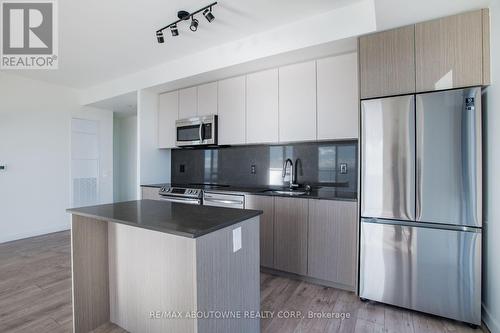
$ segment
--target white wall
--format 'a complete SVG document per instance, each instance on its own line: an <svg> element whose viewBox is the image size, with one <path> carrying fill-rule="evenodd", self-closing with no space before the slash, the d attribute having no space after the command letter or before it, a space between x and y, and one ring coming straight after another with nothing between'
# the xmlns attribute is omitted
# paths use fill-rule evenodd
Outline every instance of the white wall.
<svg viewBox="0 0 500 333"><path fill-rule="evenodd" d="M139 158L138 163L138 178L141 185L157 183L166 183L170 182L170 150L164 149L158 149L158 113L159 101L158 94L141 89L138 93L138 134L138 152ZM140 197L139 191L137 196Z"/></svg>
<svg viewBox="0 0 500 333"><path fill-rule="evenodd" d="M485 139L484 152L485 170L484 175L485 179L484 218L485 227L483 235L484 239L483 252L483 319L492 333L500 333L500 261L499 257L500 251L500 149L500 133L498 129L500 125L500 1L493 1L490 8L491 26L491 51L492 83L486 93L486 109L484 123Z"/></svg>
<svg viewBox="0 0 500 333"><path fill-rule="evenodd" d="M0 173L0 242L8 241L61 230L69 228L69 216L65 211L70 205L70 123L72 111L79 109L76 92L69 89L11 75L0 73L0 164L7 164L7 170Z"/></svg>
<svg viewBox="0 0 500 333"><path fill-rule="evenodd" d="M132 200L138 199L137 192L138 187L137 174L137 115L120 115L115 112L114 119L113 144L114 148L113 152L114 156L114 202Z"/></svg>
<svg viewBox="0 0 500 333"><path fill-rule="evenodd" d="M76 117L100 120L101 152L100 164L101 202L112 202L112 113L109 111L80 106L77 93L75 90L0 72L0 164L7 164L7 170L0 173L0 243L13 240L69 229L70 216L65 210L71 206L71 118Z"/></svg>

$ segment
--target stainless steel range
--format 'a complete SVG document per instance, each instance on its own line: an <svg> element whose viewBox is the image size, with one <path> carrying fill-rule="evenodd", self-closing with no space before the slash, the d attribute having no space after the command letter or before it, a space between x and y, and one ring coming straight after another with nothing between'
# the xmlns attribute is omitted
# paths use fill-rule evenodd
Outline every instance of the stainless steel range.
<svg viewBox="0 0 500 333"><path fill-rule="evenodd" d="M159 194L161 197L161 199L166 201L180 203L199 205L202 203L202 198L203 194L202 189L170 186L164 186L159 190Z"/></svg>

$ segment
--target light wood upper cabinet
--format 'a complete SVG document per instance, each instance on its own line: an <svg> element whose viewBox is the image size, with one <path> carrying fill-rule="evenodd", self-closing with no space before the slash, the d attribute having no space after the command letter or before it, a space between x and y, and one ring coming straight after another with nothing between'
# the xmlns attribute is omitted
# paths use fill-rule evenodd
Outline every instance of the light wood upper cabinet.
<svg viewBox="0 0 500 333"><path fill-rule="evenodd" d="M279 68L279 142L301 141L316 140L316 119L316 63L314 61L291 65Z"/></svg>
<svg viewBox="0 0 500 333"><path fill-rule="evenodd" d="M309 233L308 248L308 275L315 278L334 282L348 289L354 290L356 282L357 252L357 202L325 200L317 200L311 199L309 202Z"/></svg>
<svg viewBox="0 0 500 333"><path fill-rule="evenodd" d="M359 102L358 88L357 53L351 53L343 55L317 60L317 123L318 121L317 136L318 140L341 139L349 139L358 137L358 100Z"/></svg>
<svg viewBox="0 0 500 333"><path fill-rule="evenodd" d="M364 36L359 38L359 54L361 98L381 97L391 95L395 95L415 92L415 29L413 25L400 28Z"/></svg>
<svg viewBox="0 0 500 333"><path fill-rule="evenodd" d="M198 116L201 116L217 114L217 101L218 87L217 82L213 82L205 84L196 87L198 88L197 97L197 105L198 107L197 112Z"/></svg>
<svg viewBox="0 0 500 333"><path fill-rule="evenodd" d="M478 85L489 84L489 17L488 10L478 10L422 23L416 24L415 29L416 71L416 88L418 92L462 87Z"/></svg>
<svg viewBox="0 0 500 333"><path fill-rule="evenodd" d="M274 267L274 198L272 197L253 195L245 195L245 209L251 209L262 210L263 214L260 217L260 262L261 266L272 268Z"/></svg>
<svg viewBox="0 0 500 333"><path fill-rule="evenodd" d="M175 91L167 93L161 94L159 97L158 122L158 148L171 148L175 147L176 137L176 132L175 123L178 118L179 102L179 98L178 91Z"/></svg>
<svg viewBox="0 0 500 333"><path fill-rule="evenodd" d="M218 129L218 138L219 144L245 144L245 109L246 105L245 100L245 76L241 76L219 81L218 102L218 120L219 124Z"/></svg>
<svg viewBox="0 0 500 333"><path fill-rule="evenodd" d="M278 122L279 118L278 111L278 69L273 69L247 75L246 92L246 101L247 105L246 116L246 123L247 143L271 143L278 142Z"/></svg>
<svg viewBox="0 0 500 333"><path fill-rule="evenodd" d="M179 90L179 119L189 118L197 116L197 87L192 87L188 88Z"/></svg>
<svg viewBox="0 0 500 333"><path fill-rule="evenodd" d="M274 245L274 266L276 269L302 275L307 275L307 268L308 220L308 199L275 197L275 212Z"/></svg>

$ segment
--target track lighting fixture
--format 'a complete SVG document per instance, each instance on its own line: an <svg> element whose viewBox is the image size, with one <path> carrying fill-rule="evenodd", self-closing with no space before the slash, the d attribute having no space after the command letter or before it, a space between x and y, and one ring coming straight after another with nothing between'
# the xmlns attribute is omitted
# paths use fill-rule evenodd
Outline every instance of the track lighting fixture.
<svg viewBox="0 0 500 333"><path fill-rule="evenodd" d="M190 30L194 32L197 31L198 24L198 20L193 17L190 25Z"/></svg>
<svg viewBox="0 0 500 333"><path fill-rule="evenodd" d="M170 26L172 36L178 36L179 34L177 27L177 25L175 24Z"/></svg>
<svg viewBox="0 0 500 333"><path fill-rule="evenodd" d="M208 22L212 22L215 18L213 14L212 15L211 7L210 9L206 9L203 13L203 14L207 20Z"/></svg>
<svg viewBox="0 0 500 333"><path fill-rule="evenodd" d="M164 43L164 40L163 31L157 31L156 34L156 38L157 36L158 43Z"/></svg>
<svg viewBox="0 0 500 333"><path fill-rule="evenodd" d="M208 22L212 22L215 18L212 12L212 7L218 4L214 2L198 10L191 13L182 10L177 13L178 20L156 31L156 35L158 43L164 43L164 39L163 30L170 28L172 36L178 36L179 32L177 27L177 23L191 18L190 30L194 32L198 30L199 22L195 17L196 14L202 13L205 18L206 18Z"/></svg>

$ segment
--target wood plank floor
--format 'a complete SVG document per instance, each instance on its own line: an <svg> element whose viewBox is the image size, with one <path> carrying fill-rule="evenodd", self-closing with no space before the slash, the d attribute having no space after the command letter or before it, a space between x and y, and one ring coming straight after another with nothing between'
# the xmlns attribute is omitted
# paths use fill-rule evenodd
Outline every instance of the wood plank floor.
<svg viewBox="0 0 500 333"><path fill-rule="evenodd" d="M262 332L270 333L305 332L386 332L392 333L447 332L451 333L480 332L460 323L376 303L363 303L352 293L268 274L261 274L261 310L275 313L272 318L264 318L261 322ZM46 333L72 332L71 302L70 232L62 232L8 243L0 244L0 332ZM112 324L105 324L93 333L120 333L125 331ZM309 318L310 311L314 314L334 314L332 318ZM279 318L293 315L297 316L289 318Z"/></svg>

